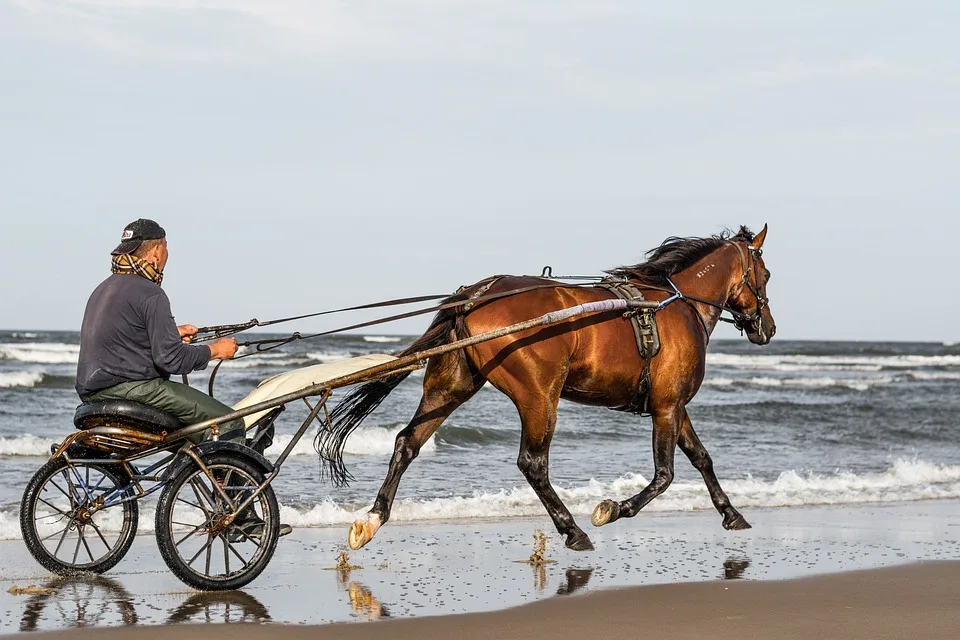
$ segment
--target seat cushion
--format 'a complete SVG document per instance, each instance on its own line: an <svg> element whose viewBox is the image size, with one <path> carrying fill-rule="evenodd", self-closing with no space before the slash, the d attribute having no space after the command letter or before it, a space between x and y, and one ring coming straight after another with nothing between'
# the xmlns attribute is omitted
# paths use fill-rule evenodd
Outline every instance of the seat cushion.
<svg viewBox="0 0 960 640"><path fill-rule="evenodd" d="M124 400L109 400L105 401L81 404L77 409L74 419L75 426L79 429L87 429L99 426L119 426L156 432L177 430L183 426L175 416L145 404Z"/></svg>

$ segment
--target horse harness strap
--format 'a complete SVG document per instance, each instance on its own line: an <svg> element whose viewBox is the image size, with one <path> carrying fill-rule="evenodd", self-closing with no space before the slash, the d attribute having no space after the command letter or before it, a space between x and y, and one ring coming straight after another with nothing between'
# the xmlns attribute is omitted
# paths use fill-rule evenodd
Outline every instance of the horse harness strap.
<svg viewBox="0 0 960 640"><path fill-rule="evenodd" d="M655 309L632 309L623 314L630 322L633 329L639 354L644 361L644 365L640 378L637 392L631 402L625 405L614 409L642 415L649 415L649 396L651 384L650 373L650 365L652 358L656 356L660 349L660 342L656 319ZM619 298L626 300L645 300L639 289L631 283L617 280L609 279L602 282L596 286L611 292Z"/></svg>

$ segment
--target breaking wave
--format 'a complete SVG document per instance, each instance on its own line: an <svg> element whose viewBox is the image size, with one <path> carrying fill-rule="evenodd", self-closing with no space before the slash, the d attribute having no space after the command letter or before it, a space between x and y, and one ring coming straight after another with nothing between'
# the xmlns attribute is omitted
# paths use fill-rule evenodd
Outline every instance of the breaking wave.
<svg viewBox="0 0 960 640"><path fill-rule="evenodd" d="M737 507L772 508L811 505L834 505L960 498L960 467L935 464L919 460L898 460L892 466L878 473L857 474L846 472L824 474L787 470L771 481L753 478L725 479L722 484ZM531 488L524 486L495 491L419 500L400 500L395 504L391 519L399 521L454 520L472 518L504 518L542 515L543 507ZM609 483L592 480L584 485L557 489L559 495L575 514L582 516L590 514L598 501L613 495L629 495L639 492L647 483L647 479L638 474L628 474ZM369 508L370 504L340 504L328 498L315 504L296 507L281 506L281 519L295 527L316 527L349 523ZM645 509L660 512L688 512L713 508L703 482L675 482L667 491ZM0 509L0 539L20 538L16 511ZM140 533L151 533L153 524L152 505L146 503L140 518ZM120 526L106 519L105 528Z"/></svg>
<svg viewBox="0 0 960 640"><path fill-rule="evenodd" d="M79 345L63 343L1 343L0 348L0 361L11 361L46 364L77 364L79 355Z"/></svg>

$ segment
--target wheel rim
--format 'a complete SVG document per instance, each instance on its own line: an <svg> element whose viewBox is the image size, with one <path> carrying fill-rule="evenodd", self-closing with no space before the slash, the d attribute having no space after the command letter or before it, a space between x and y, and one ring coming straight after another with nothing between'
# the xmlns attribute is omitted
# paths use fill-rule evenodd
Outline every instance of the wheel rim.
<svg viewBox="0 0 960 640"><path fill-rule="evenodd" d="M85 465L70 464L55 471L45 480L37 493L33 517L33 527L43 551L59 563L81 570L99 565L123 542L128 526L125 503L121 502L122 495L115 479L101 468Z"/></svg>
<svg viewBox="0 0 960 640"><path fill-rule="evenodd" d="M168 532L174 552L185 569L197 576L216 581L225 581L245 573L257 565L269 548L268 542L276 525L272 520L264 493L257 496L247 509L230 524L226 521L233 511L223 493L237 506L259 487L261 481L246 471L227 464L209 465L211 477L199 469L189 475L177 489L171 504ZM263 523L260 533L243 525L252 517Z"/></svg>

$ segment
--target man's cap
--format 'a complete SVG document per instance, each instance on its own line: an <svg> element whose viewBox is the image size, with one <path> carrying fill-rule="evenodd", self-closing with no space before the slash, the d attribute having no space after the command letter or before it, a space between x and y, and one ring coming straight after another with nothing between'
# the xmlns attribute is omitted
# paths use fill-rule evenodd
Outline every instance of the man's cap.
<svg viewBox="0 0 960 640"><path fill-rule="evenodd" d="M137 249L144 240L160 239L165 238L165 231L159 224L152 220L141 218L127 225L123 230L120 243L114 251L112 251L112 255L117 255L128 254Z"/></svg>

